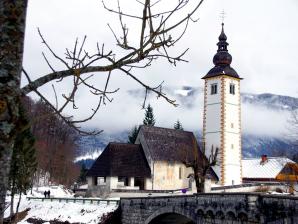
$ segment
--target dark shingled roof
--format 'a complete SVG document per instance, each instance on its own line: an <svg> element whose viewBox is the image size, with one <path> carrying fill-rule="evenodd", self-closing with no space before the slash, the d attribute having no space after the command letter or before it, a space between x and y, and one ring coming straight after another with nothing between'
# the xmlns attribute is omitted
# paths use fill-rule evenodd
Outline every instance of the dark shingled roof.
<svg viewBox="0 0 298 224"><path fill-rule="evenodd" d="M229 76L235 78L241 79L235 70L229 65L216 65L201 79L204 79L218 76L223 75Z"/></svg>
<svg viewBox="0 0 298 224"><path fill-rule="evenodd" d="M188 162L193 161L194 157L194 150L198 150L199 161L206 158L203 154L199 148L195 137L193 132L158 127L142 125L140 131L144 136L145 141L148 147L149 152L153 160L158 161L168 161L175 162L173 161L182 162ZM208 176L211 176L212 179L219 179L211 167L208 172Z"/></svg>
<svg viewBox="0 0 298 224"><path fill-rule="evenodd" d="M143 151L141 145L136 144L118 143L109 143L108 145L89 170L86 176L115 176L138 177L151 177L151 172Z"/></svg>
<svg viewBox="0 0 298 224"><path fill-rule="evenodd" d="M189 160L192 156L194 147L197 148L197 144L194 136L192 132L185 131L173 129L163 128L151 126L144 126L146 125L140 127L140 132L142 132L145 140L150 152L149 152L153 160L164 161L181 161L182 154L187 155Z"/></svg>

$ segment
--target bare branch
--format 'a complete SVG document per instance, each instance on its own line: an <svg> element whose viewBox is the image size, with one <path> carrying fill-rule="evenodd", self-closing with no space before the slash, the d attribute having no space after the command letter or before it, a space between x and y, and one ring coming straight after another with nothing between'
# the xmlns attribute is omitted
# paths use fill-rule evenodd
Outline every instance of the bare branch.
<svg viewBox="0 0 298 224"><path fill-rule="evenodd" d="M49 46L43 37L41 33L39 28L36 29L38 29L38 33L41 39L42 39L42 43L45 44L45 45L50 52L51 52L53 56L61 62L69 69L70 69L69 65L61 58L54 53L54 52Z"/></svg>
<svg viewBox="0 0 298 224"><path fill-rule="evenodd" d="M42 95L39 91L35 90L33 91L51 108L55 114L56 114L67 124L79 133L79 134L84 135L97 135L103 132L102 130L98 131L95 131L89 132L81 130L80 127L75 126L74 123L76 123L75 121L71 121L71 118L73 117L66 117L61 114L47 99L47 98ZM22 70L26 77L29 83L31 80L28 74L25 70L24 67Z"/></svg>
<svg viewBox="0 0 298 224"><path fill-rule="evenodd" d="M176 100L172 100L166 96L166 94L160 91L145 84L133 75L128 71L122 68L119 68L119 70L123 71L125 73L129 76L136 81L147 90L149 90L157 94L158 97L162 97L163 98L169 103L176 107L177 106L179 105L176 102Z"/></svg>
<svg viewBox="0 0 298 224"><path fill-rule="evenodd" d="M55 88L53 84L52 83L52 88L54 92L56 104L55 108L58 109L58 100ZM26 76L27 76L27 75L26 74Z"/></svg>
<svg viewBox="0 0 298 224"><path fill-rule="evenodd" d="M108 87L112 71L118 70L132 78L142 86L145 90L143 105L144 107L148 95L151 91L171 104L177 106L176 101L171 99L163 92L162 88L163 82L156 87L151 87L137 78L133 71L151 66L154 59L165 58L170 63L176 66L177 62L187 62L184 57L188 49L174 57L171 53L169 49L175 45L184 35L188 27L190 21L195 22L197 21L191 18L201 5L203 0L195 3L196 5L185 16L175 17L178 12L184 10L191 0L180 0L176 2L174 7L170 10L166 9L161 11L156 7L162 0L156 0L153 2L146 0L143 2L136 0L137 4L142 8L142 16L137 16L130 13L126 13L121 9L119 0L115 9L110 8L106 5L104 0L102 0L103 7L107 10L117 15L120 23L120 35L108 24L110 30L116 41L116 47L121 48L121 54L112 53L117 51L106 49L104 44L100 45L96 43L95 52L90 53L84 49L87 38L86 34L81 42L77 37L71 50L66 48L63 58L57 55L46 41L38 28L38 32L43 44L53 57L65 66L64 70L57 71L52 65L44 53L41 53L52 72L32 81L28 78L28 84L22 88L23 94L27 94L33 91L42 96L38 91L38 88L54 80L61 81L67 77L73 77L73 84L72 89L69 94L63 94L65 101L59 109L58 104L57 94L53 85L52 86L55 95L56 107L52 106L60 116L69 103L72 103L73 109L77 109L76 102L76 96L79 87L87 87L92 94L100 97L95 108L91 108L92 112L90 116L79 121L70 121L70 117L67 118L72 124L84 122L91 119L99 109L102 103L112 102L111 94L115 93L120 89L118 88L108 92ZM103 90L92 84L88 79L94 75L99 75L100 71L102 73L108 72L107 78ZM126 25L126 18L135 20L140 26L138 35L128 35L129 26ZM177 27L183 27L182 32L176 33ZM89 73L94 73L91 75L85 75ZM135 40L131 40L132 36Z"/></svg>
<svg viewBox="0 0 298 224"><path fill-rule="evenodd" d="M103 3L104 8L110 12L114 13L119 14L119 11L117 11L107 7L105 4L104 0L102 0L102 5ZM129 14L126 14L121 12L121 15L137 19L142 19L142 17L137 16Z"/></svg>

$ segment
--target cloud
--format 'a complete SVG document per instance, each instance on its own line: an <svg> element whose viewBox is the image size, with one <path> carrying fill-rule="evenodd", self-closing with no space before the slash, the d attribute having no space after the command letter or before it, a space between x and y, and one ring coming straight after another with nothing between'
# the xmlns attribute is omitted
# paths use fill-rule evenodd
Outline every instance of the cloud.
<svg viewBox="0 0 298 224"><path fill-rule="evenodd" d="M228 0L216 0L212 1L205 1L198 13L199 21L195 23L191 23L185 35L172 51L175 56L188 47L188 53L184 56L190 63L179 63L176 67L168 64L166 60L158 60L152 67L135 71L136 76L148 84L155 86L164 81L166 86L178 86L187 85L203 87L201 77L205 75L213 65L212 59L216 51L220 25L219 14L224 7L226 11L225 30L228 38L229 50L233 57L232 65L243 79L241 88L243 92L260 93L267 92L297 97L298 70L297 55L298 44L297 40L298 30L296 23L298 19L298 3L293 0L285 0L281 3L277 0L250 1ZM41 51L46 51L37 33L36 27L40 27L42 33L54 50L62 56L66 47L71 49L76 38L88 37L86 45L87 50L94 52L97 41L100 44L105 43L105 48L118 52L115 48L115 41L107 26L108 22L114 27L119 27L118 17L104 10L100 1L96 0L83 1L79 0L68 1L64 0L30 0L28 8L26 30L24 61L24 67L31 75L33 80L51 71L41 56ZM84 126L101 128L107 131L114 131L124 128L129 128L135 124L142 122L144 112L141 108L142 99L133 97L126 92L141 87L123 73L113 72L109 89L121 88L119 92L113 95L114 101L102 107L94 119ZM171 127L178 118L186 129L196 130L202 127L202 97L193 99L194 106L190 108L182 106L175 108L160 99L156 100L153 96L150 100L154 108L157 120L157 125ZM242 110L243 116L243 130L254 133L258 132L275 134L282 133L287 114L254 107L244 105ZM91 113L91 108L95 107L98 97L90 96L88 90L83 89L78 92L77 104L82 109L74 111L68 108L66 114L74 114L77 119ZM61 94L70 92L71 79L66 79L59 83L54 82L61 106L62 100ZM98 73L91 79L93 84L102 88L106 77L105 73ZM55 101L51 85L49 84L40 89L54 104ZM127 20L130 25L130 33L133 37L139 24ZM57 70L64 69L62 64L49 57L52 64ZM136 7L131 9L136 11Z"/></svg>
<svg viewBox="0 0 298 224"><path fill-rule="evenodd" d="M278 137L283 136L288 133L287 124L288 126L288 120L290 115L289 111L276 110L272 110L266 107L262 106L258 106L251 104L242 104L242 128L244 133L258 135L274 136Z"/></svg>
<svg viewBox="0 0 298 224"><path fill-rule="evenodd" d="M166 102L162 98L157 99L155 94L151 94L146 102L151 104L154 110L154 114L156 119L156 126L172 128L177 119L180 120L185 130L194 131L202 130L203 114L203 96L202 91L199 87L194 88L194 94L186 97L174 93L181 92L181 86L173 86L164 88L169 93L168 96L172 99L176 99L179 106L175 107ZM98 128L103 129L106 133L120 132L124 130L129 130L135 125L142 124L145 112L142 108L144 93L143 89L136 89L132 91L121 90L116 94L113 102L102 106L98 113L93 120L84 125L89 128ZM259 135L276 136L283 136L288 132L287 128L290 112L285 110L274 109L267 107L265 102L262 107L258 104L242 103L242 129L243 133ZM84 113L86 117L89 111L85 108L89 108L96 103L96 98L89 97L87 102L84 96L80 103L83 109L79 114Z"/></svg>

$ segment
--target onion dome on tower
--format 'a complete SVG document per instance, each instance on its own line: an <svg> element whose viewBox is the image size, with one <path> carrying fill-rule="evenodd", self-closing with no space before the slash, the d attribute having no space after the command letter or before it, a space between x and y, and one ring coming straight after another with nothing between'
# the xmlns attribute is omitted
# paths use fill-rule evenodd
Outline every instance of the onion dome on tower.
<svg viewBox="0 0 298 224"><path fill-rule="evenodd" d="M222 23L222 29L221 33L219 37L219 41L217 44L218 48L217 52L214 56L213 58L213 62L215 66L201 79L203 79L224 75L236 78L241 79L237 73L230 65L232 61L232 57L229 53L227 47L229 44L225 41L227 41L227 37L225 33L224 32L224 23Z"/></svg>

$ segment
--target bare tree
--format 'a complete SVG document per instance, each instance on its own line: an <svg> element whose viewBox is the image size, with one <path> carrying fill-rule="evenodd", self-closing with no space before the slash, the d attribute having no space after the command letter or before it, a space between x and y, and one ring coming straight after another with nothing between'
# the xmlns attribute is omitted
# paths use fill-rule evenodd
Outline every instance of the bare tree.
<svg viewBox="0 0 298 224"><path fill-rule="evenodd" d="M65 59L55 53L39 30L38 31L42 42L52 57L57 60L65 66L65 70L56 70L48 56L43 53L43 57L52 72L48 74L41 74L39 79L31 80L30 76L22 66L24 35L27 4L27 0L0 0L0 56L1 60L0 75L0 165L0 223L2 219L5 200L5 194L7 186L7 177L14 140L17 133L29 124L22 123L19 115L20 95L34 92L39 96L59 115L62 120L82 134L97 134L101 131L87 132L80 129L79 124L91 120L102 104L112 102L112 94L118 91L118 89L109 90L110 77L113 71L119 71L144 87L144 106L149 92L153 92L171 104L176 105L175 101L167 97L162 88L163 81L160 85L153 87L148 85L137 77L136 70L148 67L158 58L164 58L170 63L174 65L178 62L182 61L187 49L173 57L168 50L175 45L184 34L190 21L196 21L192 17L204 1L178 0L173 8L163 10L159 7L161 0L152 1L148 0L136 1L142 9L141 15L136 15L124 12L118 0L118 8L109 7L103 0L103 7L110 12L118 16L120 28L116 30L109 26L115 38L117 47L121 49L124 54L116 54L112 49L106 49L105 45L97 43L93 53L88 52L84 49L86 38L85 36L80 44L77 38L72 50L66 48ZM80 120L75 120L62 114L69 104L77 110L76 98L78 89L83 86L89 88L90 92L98 97L98 104L91 111L90 116ZM72 77L73 81L72 89L68 94L63 94L64 102L58 106L58 98L54 86L52 87L57 101L53 104L38 90L38 88L55 80L60 81L67 77ZM129 29L124 20L128 18L134 20L140 25L140 31L138 35L129 35ZM93 75L106 74L106 82L101 89L88 81ZM29 84L20 89L21 70L27 79ZM189 4L194 1L194 5ZM180 14L185 12L184 16Z"/></svg>
<svg viewBox="0 0 298 224"><path fill-rule="evenodd" d="M168 97L163 91L162 86L163 82L156 86L149 86L137 77L137 70L151 66L154 61L160 58L164 58L170 63L174 65L181 61L186 62L183 58L188 49L173 56L169 53L169 49L175 45L184 35L190 21L196 21L192 17L204 0L199 1L185 16L179 19L173 19L189 6L191 0L179 0L173 8L162 11L158 7L161 2L160 0L152 2L149 0L143 2L136 0L142 9L142 15L135 15L123 12L119 0L117 8L109 8L104 1L102 1L103 7L110 12L116 14L119 19L119 27L117 32L108 24L116 42L116 47L121 50L121 54L116 53L111 49L106 49L105 45L97 43L95 47L96 51L92 53L87 52L84 48L87 39L86 35L80 44L77 38L76 40L73 49L66 49L65 57L61 57L54 52L38 28L38 32L43 44L53 58L65 66L65 70L56 71L49 58L45 53L41 53L52 72L32 81L29 75L24 68L23 71L29 83L22 88L23 93L27 94L33 91L47 102L63 120L82 134L97 134L102 131L86 132L80 129L79 124L92 119L102 105L113 101L111 95L117 92L120 88L109 90L109 82L113 71L119 71L131 78L144 87L144 98L143 107L145 107L147 96L151 91L164 99L169 103L177 106L176 102ZM83 86L90 89L90 93L98 97L98 102L96 106L92 108L90 116L80 120L71 120L67 117L63 116L62 113L68 104L72 104L73 109L78 109L79 105L76 104L76 97L78 89ZM62 81L65 77L73 77L73 86L71 91L62 95L65 101L59 107L55 87L52 85L56 100L56 104L52 104L41 93L38 88L54 80ZM106 74L107 78L103 88L98 87L89 81L91 77L101 74ZM138 34L129 35L129 28L125 22L126 17L140 25Z"/></svg>
<svg viewBox="0 0 298 224"><path fill-rule="evenodd" d="M209 156L207 156L204 142L201 150L195 139L193 137L193 149L192 153L193 157L191 156L186 156L181 158L185 158L183 162L184 163L186 167L191 167L193 170L194 174L194 179L196 184L196 188L198 193L204 193L205 185L205 181L209 174L210 175L212 176L212 167L213 167L218 164L217 163L217 158L219 149L217 147L214 151L214 147L212 145L211 151ZM188 159L191 158L193 159Z"/></svg>

